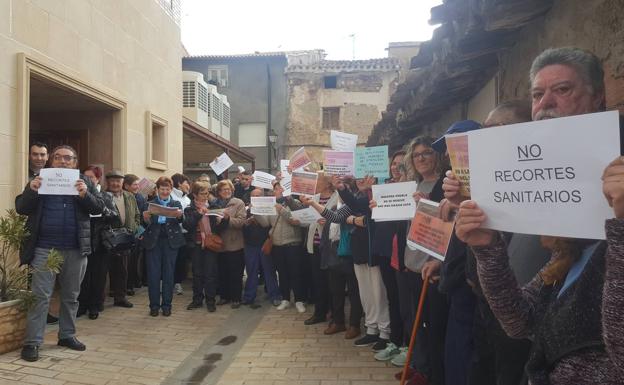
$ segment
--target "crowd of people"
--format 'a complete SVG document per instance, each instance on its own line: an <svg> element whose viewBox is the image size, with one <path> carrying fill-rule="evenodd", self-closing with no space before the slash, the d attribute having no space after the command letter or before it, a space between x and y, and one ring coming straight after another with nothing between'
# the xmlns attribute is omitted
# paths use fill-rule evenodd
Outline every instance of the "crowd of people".
<svg viewBox="0 0 624 385"><path fill-rule="evenodd" d="M22 250L21 261L34 267L31 287L38 300L28 315L28 328L21 358L37 360L55 276L41 269L51 248L59 249L66 258L58 278L61 301L58 345L82 351L86 347L75 338L75 314L96 318L103 307L107 274L115 306L132 307L128 297L143 283L148 285L150 316L171 315L173 295L186 276L185 263L191 259L193 295L187 310L205 308L212 313L220 306L259 308L258 287L262 281L269 301L280 312L293 306L301 314L313 303L315 309L304 325L326 323L325 335L341 334L359 347L371 347L375 359L403 367L410 356L408 348L420 295L427 282L424 312L407 372L408 384L492 384L503 385L536 384L621 383L624 376L624 321L621 310L624 299L624 222L624 158L616 158L602 174L603 192L615 215L606 224L607 241L503 233L481 228L487 216L474 201L460 197L461 182L450 170L444 137L419 136L391 156L388 180L329 176L318 170L317 197L286 195L278 174L271 191L254 187L251 172L211 185L208 175L193 181L181 174L157 178L155 191L146 198L138 193L138 176L113 170L105 174L106 188L99 187L103 172L96 165L85 168L76 184L77 196L36 195L41 183L37 168L46 166L47 146L36 142L31 148L31 180L16 201L17 212L27 215L31 237ZM602 111L605 107L604 75L598 57L576 47L544 50L530 68L531 101L517 100L499 104L482 123L463 121L450 125L447 134L516 123ZM424 198L441 203L446 215L456 214L455 227L444 262L405 245L410 221L375 222L371 217L373 184L417 181L415 200ZM103 246L102 235L107 229L124 227L139 240L132 248L112 252ZM78 155L70 146L60 146L50 152L49 167L76 168ZM250 214L251 197L275 196L276 215L260 216ZM291 213L307 207L313 207L323 218L304 227ZM148 202L169 208L173 215L155 214L147 208Z"/></svg>

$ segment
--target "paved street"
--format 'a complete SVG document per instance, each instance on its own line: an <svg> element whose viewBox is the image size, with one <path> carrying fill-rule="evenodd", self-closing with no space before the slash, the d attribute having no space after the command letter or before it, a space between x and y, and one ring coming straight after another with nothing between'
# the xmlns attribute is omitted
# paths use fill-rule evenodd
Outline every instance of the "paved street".
<svg viewBox="0 0 624 385"><path fill-rule="evenodd" d="M84 317L78 320L78 338L87 345L87 352L77 352L56 346L56 328L52 326L46 336L46 343L40 351L41 359L33 364L19 359L19 351L0 355L0 384L92 384L96 385L129 384L166 384L271 385L302 384L309 385L396 384L393 375L398 369L374 360L370 348L357 348L343 338L343 334L328 336L322 334L325 325L303 326L303 320L310 316L311 305L305 314L298 314L293 308L279 312L267 302L262 302L262 308L255 310L244 307L234 311L227 306L218 308L216 313L207 313L205 309L184 310L190 298L190 288L186 288L184 295L175 297L172 317L149 317L147 307L147 293L144 287L131 299L135 306L131 309L113 308L108 301L107 307L95 322Z"/></svg>

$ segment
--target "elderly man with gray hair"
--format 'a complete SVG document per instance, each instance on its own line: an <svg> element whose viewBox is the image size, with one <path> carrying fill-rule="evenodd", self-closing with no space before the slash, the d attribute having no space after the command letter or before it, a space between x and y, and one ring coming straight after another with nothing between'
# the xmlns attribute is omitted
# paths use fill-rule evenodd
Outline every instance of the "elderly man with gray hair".
<svg viewBox="0 0 624 385"><path fill-rule="evenodd" d="M475 201L466 201L461 204L456 223L456 235L471 247L476 256L478 274L484 294L494 314L507 334L515 338L532 338L533 345L526 368L530 383L535 385L592 383L620 384L624 374L624 331L622 324L621 309L624 303L624 198L624 158L619 157L604 169L602 177L604 195L614 211L614 218L606 221L606 241L594 240L543 237L552 250L552 258L529 283L520 287L510 267L505 243L498 233L480 227L487 218ZM545 50L533 62L530 72L533 121L569 116L605 110L604 73L599 59L589 52L576 48L559 48Z"/></svg>

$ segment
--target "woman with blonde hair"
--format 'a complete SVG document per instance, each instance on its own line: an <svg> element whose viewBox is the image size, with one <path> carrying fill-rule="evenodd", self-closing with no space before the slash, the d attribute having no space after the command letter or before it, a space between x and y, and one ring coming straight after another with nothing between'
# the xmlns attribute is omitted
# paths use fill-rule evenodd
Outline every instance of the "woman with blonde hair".
<svg viewBox="0 0 624 385"><path fill-rule="evenodd" d="M244 260L244 245L243 228L246 222L246 212L245 205L243 201L233 196L234 190L234 186L230 180L222 180L217 183L216 190L216 198L213 205L217 209L223 209L222 218L218 217L216 221L222 230L220 234L223 241L223 249L218 255L219 273L220 301L216 304L223 305L231 302L231 308L236 309L240 307L242 292L242 280L245 263Z"/></svg>

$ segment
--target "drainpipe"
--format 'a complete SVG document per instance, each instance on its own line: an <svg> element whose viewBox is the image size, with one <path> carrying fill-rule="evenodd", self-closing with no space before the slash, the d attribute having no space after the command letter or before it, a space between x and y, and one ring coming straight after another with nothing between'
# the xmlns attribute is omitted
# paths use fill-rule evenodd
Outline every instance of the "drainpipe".
<svg viewBox="0 0 624 385"><path fill-rule="evenodd" d="M272 132L271 125L272 96L271 81L270 66L268 62L266 66L267 82L267 135L266 139L267 143L268 158L268 165L267 163L268 172L271 173L272 171L272 144L269 138Z"/></svg>

